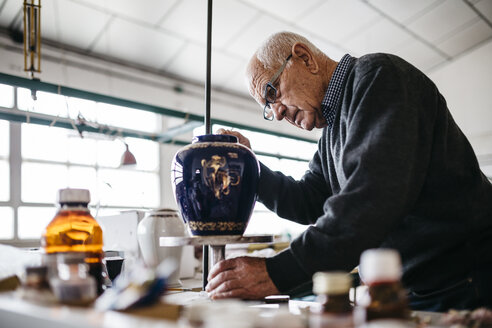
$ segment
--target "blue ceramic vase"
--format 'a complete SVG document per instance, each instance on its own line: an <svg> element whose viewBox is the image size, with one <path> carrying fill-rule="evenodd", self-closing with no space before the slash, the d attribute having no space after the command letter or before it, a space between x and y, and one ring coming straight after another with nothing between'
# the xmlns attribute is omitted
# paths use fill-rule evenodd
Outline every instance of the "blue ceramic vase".
<svg viewBox="0 0 492 328"><path fill-rule="evenodd" d="M206 236L211 235L243 235L254 207L257 196L257 189L259 181L259 164L253 152L246 147L240 144L235 136L210 134L199 136L193 139L193 143L184 147L178 151L173 159L171 177L177 203L183 218L192 235Z"/></svg>

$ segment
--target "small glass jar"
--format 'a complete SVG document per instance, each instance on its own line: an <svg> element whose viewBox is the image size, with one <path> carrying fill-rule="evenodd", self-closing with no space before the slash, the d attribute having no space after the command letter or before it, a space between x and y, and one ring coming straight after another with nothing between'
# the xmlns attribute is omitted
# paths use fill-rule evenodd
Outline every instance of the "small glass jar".
<svg viewBox="0 0 492 328"><path fill-rule="evenodd" d="M407 294L400 281L401 275L401 264L400 257L397 251L390 249L371 249L364 252L361 257L359 268L359 272L362 280L368 287L354 311L354 315L356 326L361 326L368 322L375 320L392 319L404 321L408 319L410 315L407 298Z"/></svg>
<svg viewBox="0 0 492 328"><path fill-rule="evenodd" d="M96 280L90 275L88 266L85 262L85 258L84 254L78 253L57 254L57 269L58 275L50 280L50 283L54 294L58 301L62 303L74 305L86 305L94 301L97 296Z"/></svg>
<svg viewBox="0 0 492 328"><path fill-rule="evenodd" d="M23 287L36 290L42 290L49 289L48 274L48 270L47 266L41 265L39 266L29 266L25 268L25 277Z"/></svg>
<svg viewBox="0 0 492 328"><path fill-rule="evenodd" d="M352 285L352 280L350 275L344 272L318 272L313 277L313 291L317 296L316 300L319 306L311 308L311 313L309 323L310 327L315 328L326 328L335 327L346 328L353 327L352 308L349 297L349 292Z"/></svg>

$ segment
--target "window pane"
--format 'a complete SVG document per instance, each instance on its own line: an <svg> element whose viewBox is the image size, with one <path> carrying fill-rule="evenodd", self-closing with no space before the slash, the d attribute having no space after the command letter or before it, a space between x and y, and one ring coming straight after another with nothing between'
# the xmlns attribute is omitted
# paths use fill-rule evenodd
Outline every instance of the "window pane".
<svg viewBox="0 0 492 328"><path fill-rule="evenodd" d="M67 135L71 130L60 128L36 125L34 124L22 124L22 158L37 159L63 162L67 161L68 138Z"/></svg>
<svg viewBox="0 0 492 328"><path fill-rule="evenodd" d="M67 187L68 177L67 167L64 165L54 164L22 163L22 187L21 197L22 201L27 202L47 203L54 204L56 201L56 197L58 190Z"/></svg>
<svg viewBox="0 0 492 328"><path fill-rule="evenodd" d="M14 220L13 209L9 207L0 207L0 239L13 239L14 237Z"/></svg>
<svg viewBox="0 0 492 328"><path fill-rule="evenodd" d="M6 161L0 160L0 182L1 180L0 187L0 201L7 201L11 198L9 197L10 191L10 180L9 163Z"/></svg>
<svg viewBox="0 0 492 328"><path fill-rule="evenodd" d="M159 166L159 143L148 140L133 138L126 138L126 141L129 146L130 151L134 154L137 162L137 169L141 170L154 171L158 170Z"/></svg>
<svg viewBox="0 0 492 328"><path fill-rule="evenodd" d="M289 235L292 237L296 237L304 231L308 226L299 224L294 222L279 218L275 213L271 212L257 212L255 211L252 216L245 232L245 234L264 234L285 235Z"/></svg>
<svg viewBox="0 0 492 328"><path fill-rule="evenodd" d="M297 180L299 180L309 168L307 162L296 161L292 160L282 159L280 162L281 171L286 175L290 176Z"/></svg>
<svg viewBox="0 0 492 328"><path fill-rule="evenodd" d="M120 206L149 207L153 208L158 207L160 202L159 185L159 178L158 174L152 173L132 171L119 169L120 170L102 169L98 172L99 185L105 185L109 187L99 191L101 205Z"/></svg>
<svg viewBox="0 0 492 328"><path fill-rule="evenodd" d="M8 121L0 120L0 157L8 157L9 153L9 125Z"/></svg>
<svg viewBox="0 0 492 328"><path fill-rule="evenodd" d="M65 100L65 97L57 94L42 92L38 91L36 94L37 100L33 101L31 94L31 90L23 88L18 88L18 108L22 110L27 110L39 113L50 115L63 117L67 117L68 113L67 104Z"/></svg>
<svg viewBox="0 0 492 328"><path fill-rule="evenodd" d="M492 180L492 165L484 165L480 167L482 168L481 169L485 176L488 177L489 180Z"/></svg>
<svg viewBox="0 0 492 328"><path fill-rule="evenodd" d="M31 90L23 88L17 88L17 105L18 109L25 110L31 110L34 104L34 102L32 99L31 94Z"/></svg>
<svg viewBox="0 0 492 328"><path fill-rule="evenodd" d="M72 134L74 135L69 134L67 139L68 149L68 160L70 163L79 164L94 165L96 162L97 148L97 144L96 140L86 137L82 138L78 135Z"/></svg>
<svg viewBox="0 0 492 328"><path fill-rule="evenodd" d="M278 158L269 156L263 156L259 155L258 154L257 159L271 170L276 171L282 171L281 168L280 162Z"/></svg>
<svg viewBox="0 0 492 328"><path fill-rule="evenodd" d="M158 132L160 129L160 115L153 113L135 109L102 103L97 103L97 119L98 123L113 126L148 132Z"/></svg>
<svg viewBox="0 0 492 328"><path fill-rule="evenodd" d="M279 138L279 141L277 145L277 149L278 153L282 155L300 158L306 159L310 160L313 156L317 149L317 143L312 143L286 138Z"/></svg>
<svg viewBox="0 0 492 328"><path fill-rule="evenodd" d="M97 178L96 169L89 167L84 167L72 166L68 168L68 187L72 188L76 188L87 189L90 191L91 199L91 203L96 203L94 201L97 197Z"/></svg>
<svg viewBox="0 0 492 328"><path fill-rule="evenodd" d="M204 126L200 126L194 129L193 130L193 136L196 137L194 136L204 135L205 133L205 126L203 125ZM212 131L214 134L219 127L216 126L218 125L213 125ZM191 140L190 141L191 143Z"/></svg>
<svg viewBox="0 0 492 328"><path fill-rule="evenodd" d="M68 97L67 100L69 112L69 117L73 119L77 119L79 112L83 117L83 118L90 122L97 122L96 109L96 102L88 100L70 97Z"/></svg>
<svg viewBox="0 0 492 328"><path fill-rule="evenodd" d="M259 151L271 153L278 153L279 151L280 138L275 136L262 133L248 131L245 135L250 141L251 145L254 151Z"/></svg>
<svg viewBox="0 0 492 328"><path fill-rule="evenodd" d="M0 84L0 107L4 107L11 108L14 106L14 87L3 84Z"/></svg>
<svg viewBox="0 0 492 328"><path fill-rule="evenodd" d="M42 233L46 227L55 215L58 209L54 206L52 207L19 207L18 212L18 234L20 239L40 239Z"/></svg>
<svg viewBox="0 0 492 328"><path fill-rule="evenodd" d="M124 144L121 140L117 139L118 140L97 140L97 164L104 167L109 167L116 168L120 166L121 162L121 158L125 150Z"/></svg>

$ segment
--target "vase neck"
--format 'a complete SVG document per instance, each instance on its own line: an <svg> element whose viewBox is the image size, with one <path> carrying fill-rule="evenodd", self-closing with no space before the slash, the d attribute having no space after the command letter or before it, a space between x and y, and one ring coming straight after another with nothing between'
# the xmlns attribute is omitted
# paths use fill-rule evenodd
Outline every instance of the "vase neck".
<svg viewBox="0 0 492 328"><path fill-rule="evenodd" d="M193 138L192 143L203 142L224 142L237 143L238 141L237 137L236 136L228 135L208 134L207 135L203 135L197 136Z"/></svg>

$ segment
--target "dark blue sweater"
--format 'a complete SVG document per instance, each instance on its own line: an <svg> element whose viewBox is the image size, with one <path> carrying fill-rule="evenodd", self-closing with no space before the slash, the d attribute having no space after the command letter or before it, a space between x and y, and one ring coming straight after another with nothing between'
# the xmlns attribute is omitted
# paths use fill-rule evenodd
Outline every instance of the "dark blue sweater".
<svg viewBox="0 0 492 328"><path fill-rule="evenodd" d="M357 266L362 251L369 248L385 247L397 249L402 256L404 286L413 291L433 290L464 277L475 268L492 264L492 185L481 172L473 149L453 119L442 96L432 81L416 68L398 57L385 54L370 54L354 60L348 69L334 118L333 127L324 129L315 154L304 177L299 182L261 165L259 200L281 217L304 224L311 224L306 231L292 242L289 249L267 260L267 272L282 293L308 281L316 271L342 270L349 271Z"/></svg>

